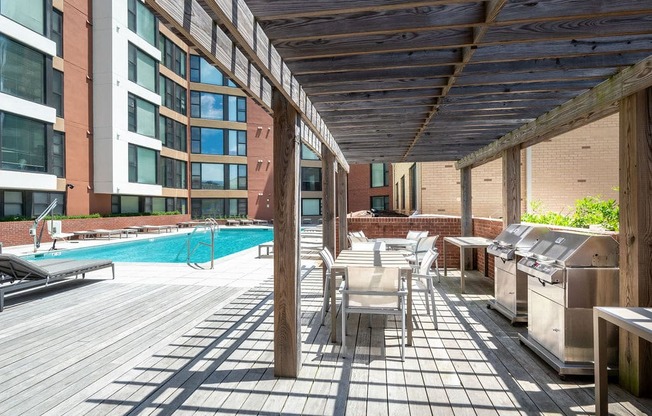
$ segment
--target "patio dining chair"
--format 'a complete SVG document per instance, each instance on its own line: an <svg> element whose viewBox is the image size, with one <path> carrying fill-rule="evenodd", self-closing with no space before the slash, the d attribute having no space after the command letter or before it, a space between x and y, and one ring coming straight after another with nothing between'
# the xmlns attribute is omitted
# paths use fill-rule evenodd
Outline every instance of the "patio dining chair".
<svg viewBox="0 0 652 416"><path fill-rule="evenodd" d="M350 247L352 247L354 243L368 242L368 238L364 237L357 236L350 233L349 234L347 237L349 244Z"/></svg>
<svg viewBox="0 0 652 416"><path fill-rule="evenodd" d="M413 253L406 255L406 259L412 266L414 271L418 270L421 262L428 250L432 249L437 252L436 243L438 239L439 235L435 235L437 236L432 236L421 238L418 242Z"/></svg>
<svg viewBox="0 0 652 416"><path fill-rule="evenodd" d="M323 263L323 266L326 270L326 277L324 281L323 294L323 302L321 314L321 325L323 325L325 321L325 316L329 308L330 304L330 279L335 278L332 274L332 267L334 263L334 259L333 256L328 248L324 248L319 251L319 255L322 259Z"/></svg>
<svg viewBox="0 0 652 416"><path fill-rule="evenodd" d="M429 249L424 256L417 272L412 275L413 278L412 293L419 292L425 293L426 312L430 315L430 304L432 304L432 313L435 329L437 329L437 320L434 293L433 274L431 274L433 262L434 264L438 257L438 252L432 249ZM438 266L435 270L437 277L440 277Z"/></svg>
<svg viewBox="0 0 652 416"><path fill-rule="evenodd" d="M389 267L347 267L345 279L340 287L340 291L342 295L342 355L347 356L346 339L346 322L349 313L396 315L401 317L401 361L405 360L406 297L408 293L399 268Z"/></svg>
<svg viewBox="0 0 652 416"><path fill-rule="evenodd" d="M406 236L406 239L417 240L428 236L429 232L430 231L417 231L409 230Z"/></svg>

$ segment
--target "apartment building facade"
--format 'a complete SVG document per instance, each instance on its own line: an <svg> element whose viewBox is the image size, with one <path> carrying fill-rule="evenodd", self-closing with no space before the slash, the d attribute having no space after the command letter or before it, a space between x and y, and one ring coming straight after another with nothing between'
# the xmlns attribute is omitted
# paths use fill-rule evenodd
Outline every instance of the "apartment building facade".
<svg viewBox="0 0 652 416"><path fill-rule="evenodd" d="M161 24L143 2L136 0L95 1L57 0L31 0L19 2L2 0L0 4L0 68L0 217L34 217L56 198L59 203L54 212L58 214L131 214L174 210L198 217L247 216L261 218L272 218L272 118L231 81L202 58L170 30Z"/></svg>

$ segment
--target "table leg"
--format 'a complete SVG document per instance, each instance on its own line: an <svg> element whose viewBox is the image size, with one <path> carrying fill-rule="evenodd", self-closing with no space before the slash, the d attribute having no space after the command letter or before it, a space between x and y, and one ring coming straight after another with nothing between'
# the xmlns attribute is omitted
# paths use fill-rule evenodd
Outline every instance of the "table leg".
<svg viewBox="0 0 652 416"><path fill-rule="evenodd" d="M331 269L330 284L330 300L331 304L330 308L331 318L331 342L337 343L337 322L336 291L336 278L337 274Z"/></svg>
<svg viewBox="0 0 652 416"><path fill-rule="evenodd" d="M407 299L407 309L406 313L407 323L407 345L412 345L413 339L413 333L412 310L412 270L407 270L407 286L408 290ZM432 305L432 306L434 310L434 305Z"/></svg>
<svg viewBox="0 0 652 416"><path fill-rule="evenodd" d="M443 250L444 274L445 278L447 275L446 252L446 241L444 240L442 244Z"/></svg>
<svg viewBox="0 0 652 416"><path fill-rule="evenodd" d="M460 269L461 289L461 293L464 293L465 289L464 275L465 269L465 250L462 246L460 249Z"/></svg>
<svg viewBox="0 0 652 416"><path fill-rule="evenodd" d="M599 416L608 414L607 385L607 362L606 333L607 321L599 317L598 313L595 309L593 312L594 338L594 369L595 391L595 403L596 405L595 414Z"/></svg>
<svg viewBox="0 0 652 416"><path fill-rule="evenodd" d="M488 270L489 272L488 263L487 249L485 246L484 251L484 273L485 277L488 277Z"/></svg>

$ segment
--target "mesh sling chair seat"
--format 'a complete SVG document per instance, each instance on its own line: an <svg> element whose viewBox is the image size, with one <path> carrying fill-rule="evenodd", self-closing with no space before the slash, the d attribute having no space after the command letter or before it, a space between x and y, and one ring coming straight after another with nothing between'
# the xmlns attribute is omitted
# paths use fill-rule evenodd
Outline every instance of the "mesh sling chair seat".
<svg viewBox="0 0 652 416"><path fill-rule="evenodd" d="M58 281L74 276L76 277L80 275L84 278L86 273L105 268L111 267L112 271L112 277L115 278L115 271L113 262L109 260L47 260L39 262L31 262L11 254L0 254L0 313L4 307L4 294L24 290L39 286L46 286L53 282Z"/></svg>
<svg viewBox="0 0 652 416"><path fill-rule="evenodd" d="M401 317L401 361L405 360L406 299L408 291L405 286L405 282L401 275L400 268L392 267L347 267L346 276L340 287L342 298L341 314L342 318L342 347L343 355L347 355L346 340L346 322L348 313L396 315Z"/></svg>

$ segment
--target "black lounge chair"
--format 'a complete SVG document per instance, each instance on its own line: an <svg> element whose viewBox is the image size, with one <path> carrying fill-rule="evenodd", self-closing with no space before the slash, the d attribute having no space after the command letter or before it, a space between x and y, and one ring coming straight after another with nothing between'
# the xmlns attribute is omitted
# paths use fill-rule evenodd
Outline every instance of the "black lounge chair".
<svg viewBox="0 0 652 416"><path fill-rule="evenodd" d="M0 313L3 309L4 305L4 294L24 290L39 286L46 286L53 282L62 280L72 276L76 278L79 274L84 278L86 273L105 268L111 267L113 279L115 278L115 271L113 262L110 260L64 260L56 259L37 262L31 262L20 258L11 254L0 254Z"/></svg>

